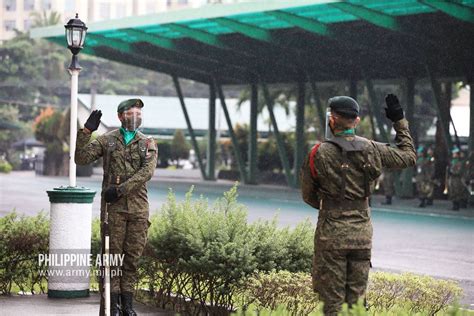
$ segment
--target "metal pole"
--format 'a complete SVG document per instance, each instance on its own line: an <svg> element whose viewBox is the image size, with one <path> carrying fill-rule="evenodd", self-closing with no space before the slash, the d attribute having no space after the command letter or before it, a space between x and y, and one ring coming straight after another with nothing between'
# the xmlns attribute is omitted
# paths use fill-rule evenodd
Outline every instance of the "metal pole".
<svg viewBox="0 0 474 316"><path fill-rule="evenodd" d="M209 121L208 134L207 157L207 174L208 180L215 180L215 166L216 144L216 129L215 125L216 115L216 96L214 84L210 84L209 87L210 91L209 104Z"/></svg>
<svg viewBox="0 0 474 316"><path fill-rule="evenodd" d="M351 79L349 83L349 91L350 97L351 97L356 100L357 100L358 93L357 88L357 81L352 79Z"/></svg>
<svg viewBox="0 0 474 316"><path fill-rule="evenodd" d="M235 134L233 128L229 113L226 105L224 96L222 88L218 82L215 82L219 98L220 98L221 106L224 112L225 117L228 127L229 134L231 138L232 144L234 149L234 153L236 157L240 174L241 180L242 182L247 183L247 181L244 161L243 161L238 142Z"/></svg>
<svg viewBox="0 0 474 316"><path fill-rule="evenodd" d="M203 179L207 179L204 166L201 157L198 144L196 140L194 132L191 123L186 107L181 89L178 78L176 76L172 76L176 91L178 95L180 102L182 110L184 114L189 133L191 138L192 144L196 154L201 173Z"/></svg>
<svg viewBox="0 0 474 316"><path fill-rule="evenodd" d="M269 113L272 126L274 130L274 134L276 139L278 151L285 174L288 185L291 186L293 182L292 179L291 169L290 168L288 159L287 154L283 140L281 137L273 110L273 104L270 97L266 84L262 82L262 88Z"/></svg>
<svg viewBox="0 0 474 316"><path fill-rule="evenodd" d="M373 87L372 81L369 79L366 80L367 87L369 94L370 102L373 110L372 112L374 115L376 119L379 130L380 135L383 141L387 143L389 142L389 133L387 132L383 123L381 112L380 105L378 102L375 91Z"/></svg>
<svg viewBox="0 0 474 316"><path fill-rule="evenodd" d="M439 121L440 119L440 124L441 130L444 136L447 146L448 156L453 146L451 136L449 130L449 120L447 125L445 124L446 120L443 110L442 104L441 93L439 84L434 77L433 77L429 66L426 65L426 69L431 85L432 89L431 90L434 96L435 104L438 115ZM449 108L448 111L449 114Z"/></svg>
<svg viewBox="0 0 474 316"><path fill-rule="evenodd" d="M77 121L77 109L78 87L78 77L81 69L71 69L70 67L69 71L71 75L71 96L70 119L70 137L69 160L69 187L76 187L76 165L74 160L74 156L76 148Z"/></svg>
<svg viewBox="0 0 474 316"><path fill-rule="evenodd" d="M320 123L321 130L324 131L325 127L325 111L323 108L320 97L318 88L317 87L315 81L311 79L310 75L307 75L310 85L318 116Z"/></svg>
<svg viewBox="0 0 474 316"><path fill-rule="evenodd" d="M298 95L296 113L296 124L294 162L294 187L299 187L299 171L303 162L304 152L304 147L305 143L304 138L305 106L305 82L298 82Z"/></svg>
<svg viewBox="0 0 474 316"><path fill-rule="evenodd" d="M249 159L248 182L251 184L256 184L257 161L258 157L257 150L257 126L258 104L258 87L256 83L252 83L251 88L250 113L250 122L249 145Z"/></svg>

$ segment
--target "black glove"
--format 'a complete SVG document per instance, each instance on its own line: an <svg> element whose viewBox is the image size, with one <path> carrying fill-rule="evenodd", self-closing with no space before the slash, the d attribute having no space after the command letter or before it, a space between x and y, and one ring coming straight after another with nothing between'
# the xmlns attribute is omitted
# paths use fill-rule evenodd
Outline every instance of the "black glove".
<svg viewBox="0 0 474 316"><path fill-rule="evenodd" d="M94 110L92 112L84 125L84 127L88 129L91 133L92 132L98 129L100 123L100 119L102 115L101 111L99 110Z"/></svg>
<svg viewBox="0 0 474 316"><path fill-rule="evenodd" d="M108 188L107 188L105 192L104 193L104 198L107 203L112 203L116 202L119 198L117 188L113 186Z"/></svg>
<svg viewBox="0 0 474 316"><path fill-rule="evenodd" d="M404 113L402 108L396 95L392 94L388 94L385 99L385 100L387 107L386 109L385 107L386 117L389 119L393 122L396 122L404 118Z"/></svg>

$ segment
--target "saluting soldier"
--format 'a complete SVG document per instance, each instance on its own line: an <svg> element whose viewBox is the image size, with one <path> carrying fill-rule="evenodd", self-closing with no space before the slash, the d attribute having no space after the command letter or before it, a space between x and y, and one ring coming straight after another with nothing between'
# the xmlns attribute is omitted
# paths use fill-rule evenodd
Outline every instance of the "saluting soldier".
<svg viewBox="0 0 474 316"><path fill-rule="evenodd" d="M136 281L138 261L144 249L147 238L149 210L146 183L152 178L157 162L157 147L153 139L144 135L138 129L142 121L142 109L144 105L141 99L130 99L122 102L118 105L117 113L121 124L120 128L99 136L94 140L90 142L91 134L98 128L102 114L100 110L93 111L83 127L77 134L77 145L75 155L75 162L81 165L90 163L102 157L104 174L102 183L101 206L101 222L104 223L104 210L108 202L108 221L110 237L110 254L124 254L123 267L113 267L118 273L117 277L111 276L111 315L136 315L132 305L134 286ZM101 225L101 234L104 234L103 225Z"/></svg>
<svg viewBox="0 0 474 316"><path fill-rule="evenodd" d="M314 242L313 273L313 287L324 303L324 315L337 315L343 303L353 304L365 295L370 267L372 240L372 226L370 216L369 197L374 188L375 181L380 175L383 168L394 169L406 168L416 164L416 155L412 139L402 108L396 96L389 94L386 98L386 116L392 121L396 134L395 139L396 147L355 136L355 129L360 121L359 112L359 104L352 98L345 96L339 96L329 99L328 109L326 117L326 140L322 143L314 146L304 163L301 170L302 196L305 202L319 209L319 214Z"/></svg>

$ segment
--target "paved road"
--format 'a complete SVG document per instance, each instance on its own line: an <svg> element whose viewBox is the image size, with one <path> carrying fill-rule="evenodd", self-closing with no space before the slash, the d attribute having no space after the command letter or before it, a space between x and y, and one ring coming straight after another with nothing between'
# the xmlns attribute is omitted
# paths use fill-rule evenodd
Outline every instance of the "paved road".
<svg viewBox="0 0 474 316"><path fill-rule="evenodd" d="M429 209L416 209L416 200L395 200L395 205L389 208L380 206L381 197L374 197L373 206L374 239L373 262L374 269L405 271L458 280L464 288L466 294L463 303L474 304L474 209L468 209L458 213L449 211L450 204L446 201L436 201L435 205ZM308 219L315 224L317 219L317 214L313 209L302 203L297 190L273 186L240 186L239 191L239 202L245 204L249 211L249 222L260 218L269 219L278 214L279 224L292 226L301 221ZM0 217L14 209L21 213L33 215L43 209L48 212L49 204L45 190L69 183L67 178L49 177L37 177L31 172L15 172L8 175L0 175ZM149 185L150 205L152 213L158 211L166 198L168 188L172 188L180 199L191 185L196 185L195 191L196 195L204 194L211 201L218 197L233 184L229 182L200 182L198 178L173 178L167 173L157 172ZM100 189L100 174L89 178L78 178L78 186L85 186L96 190ZM95 198L93 206L93 216L99 215L99 199Z"/></svg>

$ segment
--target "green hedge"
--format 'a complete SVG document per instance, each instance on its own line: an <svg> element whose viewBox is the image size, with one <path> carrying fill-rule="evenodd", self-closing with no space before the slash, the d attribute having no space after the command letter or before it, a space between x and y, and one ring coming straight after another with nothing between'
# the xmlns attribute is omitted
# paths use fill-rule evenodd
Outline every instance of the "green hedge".
<svg viewBox="0 0 474 316"><path fill-rule="evenodd" d="M42 212L33 217L19 216L14 212L0 218L0 294L11 294L13 288L17 288L21 291L35 293L39 292L44 293L46 289L44 285L46 278L39 273L42 268L38 266L38 255L48 253L49 233L49 221Z"/></svg>
<svg viewBox="0 0 474 316"><path fill-rule="evenodd" d="M0 159L0 173L9 173L11 172L13 168L11 164L7 161Z"/></svg>
<svg viewBox="0 0 474 316"><path fill-rule="evenodd" d="M213 204L203 197L194 198L190 189L183 201L178 201L171 190L160 212L151 218L148 243L140 261L137 294L148 293L148 297L154 304L185 314L227 314L232 310L263 315L267 313L291 315L320 315L321 305L312 290L310 276L313 242L313 226L308 220L291 229L278 227L276 220L247 223L247 209L237 202L237 188L235 186ZM12 213L0 219L0 292L8 295L14 286L25 292L44 292L44 279L39 278L37 262L38 253L48 253L49 222L42 212L34 217L20 217ZM408 274L401 275L378 272L371 274L367 297L371 314L412 314L429 315L447 311L447 306L454 304L463 293L455 282ZM92 253L97 254L100 250L99 220L95 219L92 224ZM357 306L356 311L347 312L357 316Z"/></svg>
<svg viewBox="0 0 474 316"><path fill-rule="evenodd" d="M267 271L274 269L283 269L293 271L309 271L311 264L311 255L313 227L309 222L301 223L296 229L278 228L276 219L272 221L261 221L251 224L247 223L247 209L242 205L237 203L237 188L235 185L231 190L225 193L223 197L212 204L202 197L193 200L192 189L187 193L184 201L178 202L171 191L166 202L163 206L160 213L152 217L147 250L140 269L144 287L152 289L158 299L160 306L187 313L210 312L233 309L242 287L242 282L256 270Z"/></svg>
<svg viewBox="0 0 474 316"><path fill-rule="evenodd" d="M370 273L368 290L366 296L370 314L381 315L387 314L394 315L434 315L438 313L445 315L449 310L449 306L457 304L462 294L462 290L456 282L452 281L435 279L431 277L416 275L409 273L397 274L382 272ZM291 273L287 271L271 271L270 273L260 272L248 279L245 284L240 306L241 311L249 309L253 312L261 313L265 311L281 312L285 311L288 315L321 315L321 305L317 295L313 293L310 273ZM360 315L366 315L365 311ZM360 306L354 309L359 310Z"/></svg>

